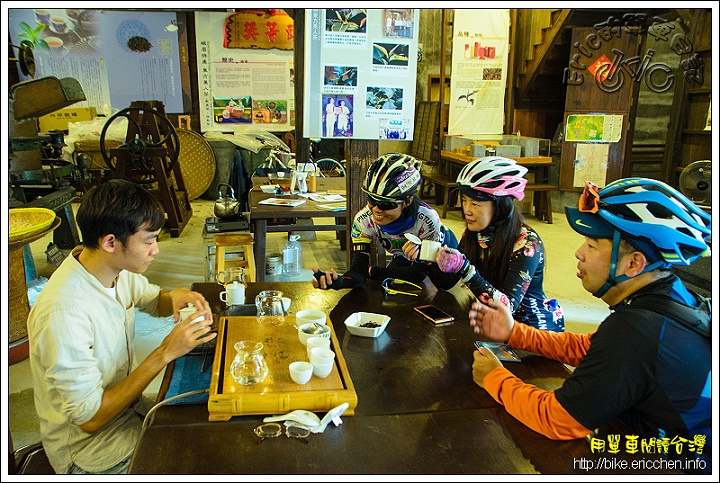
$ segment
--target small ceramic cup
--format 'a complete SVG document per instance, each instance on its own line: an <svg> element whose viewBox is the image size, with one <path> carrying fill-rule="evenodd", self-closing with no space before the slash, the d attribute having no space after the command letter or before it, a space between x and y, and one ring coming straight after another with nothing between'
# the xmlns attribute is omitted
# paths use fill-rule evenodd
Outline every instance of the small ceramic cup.
<svg viewBox="0 0 720 483"><path fill-rule="evenodd" d="M45 40L51 53L56 54L61 54L64 48L64 42L61 38L57 37L46 37Z"/></svg>
<svg viewBox="0 0 720 483"><path fill-rule="evenodd" d="M315 347L330 348L330 339L322 337L313 336L307 339L306 342L308 358L309 359L311 354L311 350Z"/></svg>
<svg viewBox="0 0 720 483"><path fill-rule="evenodd" d="M190 316L197 311L196 307L192 304L187 304L187 306L179 310L180 316L180 322L184 320ZM205 320L205 316L199 316L192 321L193 324Z"/></svg>
<svg viewBox="0 0 720 483"><path fill-rule="evenodd" d="M303 384L307 383L310 379L313 373L313 365L308 362L302 361L297 361L290 364L289 367L290 375L293 381L298 384Z"/></svg>

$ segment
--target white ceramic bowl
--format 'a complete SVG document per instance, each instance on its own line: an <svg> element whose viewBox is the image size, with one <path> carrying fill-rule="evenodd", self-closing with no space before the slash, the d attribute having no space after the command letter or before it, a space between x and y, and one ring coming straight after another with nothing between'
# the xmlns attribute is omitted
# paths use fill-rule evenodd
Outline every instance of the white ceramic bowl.
<svg viewBox="0 0 720 483"><path fill-rule="evenodd" d="M379 336L385 329L390 320L389 316L380 314L365 312L357 312L350 315L344 322L347 328L353 336L355 335L374 338ZM377 324L380 326L374 327L362 327L362 325L369 323Z"/></svg>
<svg viewBox="0 0 720 483"><path fill-rule="evenodd" d="M282 297L284 307L285 311L288 311L290 307L292 302L291 298L287 297Z"/></svg>
<svg viewBox="0 0 720 483"><path fill-rule="evenodd" d="M322 332L318 333L311 333L307 331L314 327L314 323L309 323L298 326L298 336L302 344L305 346L307 345L307 339L311 337L320 337L328 339L330 338L330 327L326 325L322 325Z"/></svg>
<svg viewBox="0 0 720 483"><path fill-rule="evenodd" d="M297 361L289 364L289 369L292 380L298 384L303 384L307 383L310 379L313 373L313 365L308 362L302 361Z"/></svg>
<svg viewBox="0 0 720 483"><path fill-rule="evenodd" d="M296 313L296 322L298 326L303 324L316 322L322 325L326 325L326 320L327 316L324 312L317 310L301 310Z"/></svg>

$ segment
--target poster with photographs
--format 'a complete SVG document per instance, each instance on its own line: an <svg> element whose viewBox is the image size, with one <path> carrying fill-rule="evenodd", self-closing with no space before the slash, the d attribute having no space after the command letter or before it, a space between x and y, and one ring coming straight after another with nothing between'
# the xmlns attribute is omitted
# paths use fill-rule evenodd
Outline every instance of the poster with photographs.
<svg viewBox="0 0 720 483"><path fill-rule="evenodd" d="M388 8L384 9L313 9L306 12L304 136L314 138L399 139L412 140L416 89L418 9Z"/></svg>
<svg viewBox="0 0 720 483"><path fill-rule="evenodd" d="M251 132L260 129L275 132L294 130L294 53L286 47L293 44L292 22L287 13L281 10L265 11L240 11L234 12L195 12L199 94L202 131ZM268 29L270 24L276 25L273 29Z"/></svg>
<svg viewBox="0 0 720 483"><path fill-rule="evenodd" d="M503 134L505 91L508 61L509 9L463 9L461 16L456 12L453 28L452 75L451 81L448 128L449 135L490 134Z"/></svg>

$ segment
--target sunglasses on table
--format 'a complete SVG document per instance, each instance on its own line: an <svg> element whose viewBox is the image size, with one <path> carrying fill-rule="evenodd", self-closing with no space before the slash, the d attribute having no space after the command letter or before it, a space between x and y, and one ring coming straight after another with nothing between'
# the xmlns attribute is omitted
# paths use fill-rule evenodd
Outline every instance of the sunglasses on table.
<svg viewBox="0 0 720 483"><path fill-rule="evenodd" d="M379 200L369 197L368 198L368 205L371 207L376 207L383 211L394 210L404 202L400 201Z"/></svg>
<svg viewBox="0 0 720 483"><path fill-rule="evenodd" d="M383 280L382 285L384 291L386 295L399 294L413 296L418 296L421 291L422 291L422 287L411 282L400 279L391 278L387 278ZM394 288L398 285L408 285L417 289L417 292L411 292L401 291ZM405 290L412 290L412 288L408 288Z"/></svg>
<svg viewBox="0 0 720 483"><path fill-rule="evenodd" d="M585 185L582 193L579 199L579 211L589 213L597 213L599 209L600 196L596 185L590 181L585 181Z"/></svg>

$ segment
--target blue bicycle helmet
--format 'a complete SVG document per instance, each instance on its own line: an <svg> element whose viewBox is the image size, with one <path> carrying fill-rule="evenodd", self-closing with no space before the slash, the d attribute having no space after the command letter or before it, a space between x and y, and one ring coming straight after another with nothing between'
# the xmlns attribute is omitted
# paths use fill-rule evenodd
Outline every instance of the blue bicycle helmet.
<svg viewBox="0 0 720 483"><path fill-rule="evenodd" d="M668 268L672 265L689 265L701 256L710 256L711 217L681 193L664 183L656 180L633 177L615 181L593 194L595 207L583 206L587 190L581 198L579 208L566 207L566 215L573 229L582 235L597 238L613 238L613 246L611 274L607 286L597 297L603 295L609 287L627 278L613 276L620 238L624 239L647 257L650 263L643 273L658 268Z"/></svg>

